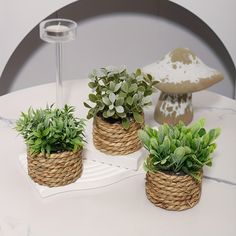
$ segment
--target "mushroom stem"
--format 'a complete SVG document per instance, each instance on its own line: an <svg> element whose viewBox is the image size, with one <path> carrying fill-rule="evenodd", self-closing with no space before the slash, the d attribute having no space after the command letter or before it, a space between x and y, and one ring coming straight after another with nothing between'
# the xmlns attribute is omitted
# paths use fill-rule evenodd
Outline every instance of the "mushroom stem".
<svg viewBox="0 0 236 236"><path fill-rule="evenodd" d="M180 120L186 124L186 125L189 124L192 120L193 116L192 101L192 94L190 93L178 94L170 94L163 92L161 92L158 102L155 109L154 117L157 122L161 124L165 123L173 125L177 124Z"/></svg>

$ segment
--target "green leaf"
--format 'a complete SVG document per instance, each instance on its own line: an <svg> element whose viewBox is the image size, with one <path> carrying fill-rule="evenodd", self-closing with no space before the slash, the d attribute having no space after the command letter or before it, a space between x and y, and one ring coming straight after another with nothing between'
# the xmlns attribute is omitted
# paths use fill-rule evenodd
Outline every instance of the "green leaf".
<svg viewBox="0 0 236 236"><path fill-rule="evenodd" d="M167 161L170 157L171 156L167 156L167 157L162 160L161 160L160 164L162 165L166 164Z"/></svg>
<svg viewBox="0 0 236 236"><path fill-rule="evenodd" d="M191 147L194 151L198 151L198 150L200 147L201 139L200 138L197 138L193 139L191 143Z"/></svg>
<svg viewBox="0 0 236 236"><path fill-rule="evenodd" d="M91 89L92 87L92 89L97 87L97 84L94 82L89 82L88 84Z"/></svg>
<svg viewBox="0 0 236 236"><path fill-rule="evenodd" d="M209 132L209 144L213 142L220 134L221 130L218 128L214 129L211 129Z"/></svg>
<svg viewBox="0 0 236 236"><path fill-rule="evenodd" d="M47 136L49 134L50 130L50 128L46 128L43 132L42 134L43 136ZM63 124L62 125L63 127Z"/></svg>
<svg viewBox="0 0 236 236"><path fill-rule="evenodd" d="M209 139L209 133L206 133L202 138L203 143L203 147L207 147L207 145L208 145L210 140Z"/></svg>
<svg viewBox="0 0 236 236"><path fill-rule="evenodd" d="M124 103L124 98L122 97L118 97L115 102L115 106L122 106Z"/></svg>
<svg viewBox="0 0 236 236"><path fill-rule="evenodd" d="M168 136L166 136L164 137L163 146L165 151L167 152L170 148L170 138L169 140Z"/></svg>
<svg viewBox="0 0 236 236"><path fill-rule="evenodd" d="M96 103L97 99L96 95L92 94L89 94L89 99L91 102Z"/></svg>
<svg viewBox="0 0 236 236"><path fill-rule="evenodd" d="M51 146L50 145L46 145L46 153L49 154L51 153Z"/></svg>
<svg viewBox="0 0 236 236"><path fill-rule="evenodd" d="M133 103L133 98L129 96L128 96L126 100L126 103L131 106Z"/></svg>
<svg viewBox="0 0 236 236"><path fill-rule="evenodd" d="M201 180L201 176L198 172L194 172L188 171L188 173L186 174L188 174L194 178L197 182L200 182Z"/></svg>
<svg viewBox="0 0 236 236"><path fill-rule="evenodd" d="M184 157L185 153L185 148L183 147L178 147L174 152L175 155L178 160L179 160Z"/></svg>
<svg viewBox="0 0 236 236"><path fill-rule="evenodd" d="M119 106L115 107L116 112L119 113L123 113L124 112L124 108L122 106Z"/></svg>
<svg viewBox="0 0 236 236"><path fill-rule="evenodd" d="M150 139L150 143L153 148L158 149L158 143L156 138L154 137L153 137Z"/></svg>
<svg viewBox="0 0 236 236"><path fill-rule="evenodd" d="M190 147L186 146L184 146L185 155L188 154L189 154L193 151L192 150Z"/></svg>
<svg viewBox="0 0 236 236"><path fill-rule="evenodd" d="M125 82L123 82L121 86L121 90L126 93L128 93L129 87L128 89L128 84Z"/></svg>
<svg viewBox="0 0 236 236"><path fill-rule="evenodd" d="M116 95L114 93L110 93L109 95L109 99L113 105L113 103L114 103L116 99Z"/></svg>
<svg viewBox="0 0 236 236"><path fill-rule="evenodd" d="M153 149L150 149L149 151L151 155L155 155L154 156L159 158L159 155L157 151Z"/></svg>
<svg viewBox="0 0 236 236"><path fill-rule="evenodd" d="M210 144L208 149L209 151L209 153L213 153L216 148L217 145L215 143L211 143L213 144Z"/></svg>
<svg viewBox="0 0 236 236"><path fill-rule="evenodd" d="M34 131L33 130L33 135L39 138L41 137L41 136L40 132Z"/></svg>
<svg viewBox="0 0 236 236"><path fill-rule="evenodd" d="M141 85L141 86L138 87L138 91L143 92L143 94L146 90L146 88L145 87Z"/></svg>
<svg viewBox="0 0 236 236"><path fill-rule="evenodd" d="M91 108L91 106L85 102L83 103L86 108Z"/></svg>
<svg viewBox="0 0 236 236"><path fill-rule="evenodd" d="M77 137L78 138L74 138L72 141L76 144L81 144L81 139Z"/></svg>
<svg viewBox="0 0 236 236"><path fill-rule="evenodd" d="M107 117L111 117L115 114L115 110L107 110Z"/></svg>
<svg viewBox="0 0 236 236"><path fill-rule="evenodd" d="M136 112L134 112L133 115L134 118L137 123L142 123L143 121L143 116L140 114Z"/></svg>
<svg viewBox="0 0 236 236"><path fill-rule="evenodd" d="M107 111L103 111L102 115L103 115L104 118L108 118L109 117L107 113Z"/></svg>
<svg viewBox="0 0 236 236"><path fill-rule="evenodd" d="M152 89L146 89L144 93L144 96L148 96L152 95L153 91L152 93Z"/></svg>
<svg viewBox="0 0 236 236"><path fill-rule="evenodd" d="M114 92L116 92L121 88L122 82L121 82L117 84L116 83L114 90Z"/></svg>
<svg viewBox="0 0 236 236"><path fill-rule="evenodd" d="M105 97L102 97L102 100L105 105L109 106L111 103L111 102L107 96L103 96Z"/></svg>
<svg viewBox="0 0 236 236"><path fill-rule="evenodd" d="M120 74L121 74L126 71L126 66L121 66L118 70Z"/></svg>
<svg viewBox="0 0 236 236"><path fill-rule="evenodd" d="M149 104L151 100L149 96L147 97L142 98L142 104L144 105Z"/></svg>
<svg viewBox="0 0 236 236"><path fill-rule="evenodd" d="M206 130L203 128L202 128L198 131L198 135L201 137L206 134Z"/></svg>
<svg viewBox="0 0 236 236"><path fill-rule="evenodd" d="M195 135L195 134L199 132L202 127L203 129L203 127L205 123L205 119L201 119L191 125L190 128L193 135L194 137Z"/></svg>
<svg viewBox="0 0 236 236"><path fill-rule="evenodd" d="M99 78L106 76L106 74L104 72L103 68L99 69L97 69L93 70L93 75Z"/></svg>
<svg viewBox="0 0 236 236"><path fill-rule="evenodd" d="M193 165L193 163L189 160L188 159L186 163L188 168L191 168Z"/></svg>
<svg viewBox="0 0 236 236"><path fill-rule="evenodd" d="M111 81L110 83L110 87L109 85L111 91L113 91L114 92L116 84L114 83L116 82Z"/></svg>
<svg viewBox="0 0 236 236"><path fill-rule="evenodd" d="M126 93L122 92L120 92L119 95L120 98L124 98L128 95Z"/></svg>
<svg viewBox="0 0 236 236"><path fill-rule="evenodd" d="M138 94L134 94L133 99L133 103L135 103L136 104L139 99L139 95Z"/></svg>
<svg viewBox="0 0 236 236"><path fill-rule="evenodd" d="M137 91L138 87L136 83L135 84L131 84L131 85L128 90L129 93L135 93Z"/></svg>
<svg viewBox="0 0 236 236"><path fill-rule="evenodd" d="M94 109L92 109L94 108L90 109L87 115L87 119L90 119L94 117Z"/></svg>
<svg viewBox="0 0 236 236"><path fill-rule="evenodd" d="M34 144L34 145L38 145L42 144L42 140L39 138L37 138Z"/></svg>
<svg viewBox="0 0 236 236"><path fill-rule="evenodd" d="M98 111L100 111L104 109L105 105L103 102L98 100L97 103L97 107Z"/></svg>
<svg viewBox="0 0 236 236"><path fill-rule="evenodd" d="M124 129L128 130L130 126L130 123L128 118L124 118L126 119L122 119L122 125L124 128Z"/></svg>
<svg viewBox="0 0 236 236"><path fill-rule="evenodd" d="M121 113L117 113L118 116L123 119L124 118L128 117L127 116L125 112Z"/></svg>
<svg viewBox="0 0 236 236"><path fill-rule="evenodd" d="M143 130L139 130L138 133L138 135L140 139L143 143L145 146L149 148L150 144L150 139L148 134Z"/></svg>
<svg viewBox="0 0 236 236"><path fill-rule="evenodd" d="M141 75L141 69L138 68L135 73L137 77L138 76Z"/></svg>
<svg viewBox="0 0 236 236"><path fill-rule="evenodd" d="M109 110L110 110L114 109L114 105L112 104L110 105L109 106Z"/></svg>
<svg viewBox="0 0 236 236"><path fill-rule="evenodd" d="M152 84L154 86L158 84L160 82L156 80L157 81L153 81Z"/></svg>

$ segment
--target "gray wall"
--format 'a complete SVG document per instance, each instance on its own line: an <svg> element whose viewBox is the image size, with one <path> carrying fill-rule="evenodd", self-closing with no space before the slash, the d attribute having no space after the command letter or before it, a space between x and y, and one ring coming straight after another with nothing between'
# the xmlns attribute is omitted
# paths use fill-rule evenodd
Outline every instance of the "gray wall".
<svg viewBox="0 0 236 236"><path fill-rule="evenodd" d="M90 71L94 68L110 65L126 65L130 71L131 71L157 60L171 50L177 47L187 47L191 49L207 64L223 72L225 80L209 89L232 98L234 95L234 86L236 75L235 68L229 55L220 41L216 36L201 20L182 8L168 1L146 0L136 0L134 5L134 0L81 0L62 9L49 17L69 18L78 22L78 35L77 40L64 45L64 80L73 79L85 79ZM37 26L22 42L16 50L7 65L0 81L0 94L6 93L23 88L44 83L55 81L55 58L54 45L43 43L39 38Z"/></svg>

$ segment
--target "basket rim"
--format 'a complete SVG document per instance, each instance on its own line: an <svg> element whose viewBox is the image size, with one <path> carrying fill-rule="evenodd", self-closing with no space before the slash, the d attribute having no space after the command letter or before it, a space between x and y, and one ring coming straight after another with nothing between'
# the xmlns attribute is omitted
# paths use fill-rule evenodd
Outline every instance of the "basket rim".
<svg viewBox="0 0 236 236"><path fill-rule="evenodd" d="M188 174L183 174L179 175L172 171L169 172L169 173L166 171L155 171L157 172L147 171L146 174L146 179L149 175L149 178L163 178L168 179L172 181L179 179L177 180L182 181L186 181L187 179L192 181L192 180L196 182L196 183L200 183L202 182L203 174L203 169L202 169L197 172L200 174L200 181L197 180L192 176Z"/></svg>
<svg viewBox="0 0 236 236"><path fill-rule="evenodd" d="M96 115L94 118L94 120L99 119L111 125L122 125L122 118L116 119L114 119L114 122L110 122L109 119L110 118L105 118L101 115L97 114ZM136 122L133 116L134 115L127 117L129 118L131 123L139 123L137 122ZM144 112L142 110L142 112L138 114L141 114L143 116L144 116Z"/></svg>
<svg viewBox="0 0 236 236"><path fill-rule="evenodd" d="M182 171L178 172L170 171L163 170L159 170L153 171L149 170L148 169L147 174L148 172L154 174L161 173L171 176L192 176L188 174L187 174ZM203 168L202 167L199 171L195 171L198 172L203 172Z"/></svg>
<svg viewBox="0 0 236 236"><path fill-rule="evenodd" d="M76 151L61 151L61 152L46 154L48 153L42 154L44 153L33 154L32 155L28 149L27 150L27 157L31 157L32 158L37 156L38 157L45 158L49 158L53 157L56 158L57 156L61 156L62 154L66 156L69 155L69 156L79 153L81 154L83 152L84 148L82 148Z"/></svg>

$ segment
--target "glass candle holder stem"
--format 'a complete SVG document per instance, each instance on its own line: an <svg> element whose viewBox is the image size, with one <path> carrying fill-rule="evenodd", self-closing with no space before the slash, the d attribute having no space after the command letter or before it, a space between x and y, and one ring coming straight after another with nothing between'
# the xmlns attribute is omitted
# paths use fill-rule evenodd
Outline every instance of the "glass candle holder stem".
<svg viewBox="0 0 236 236"><path fill-rule="evenodd" d="M58 108L62 108L64 106L63 101L63 92L62 75L62 43L58 42L55 44L56 48L56 105Z"/></svg>
<svg viewBox="0 0 236 236"><path fill-rule="evenodd" d="M62 82L63 80L62 75L63 77L62 68L63 63L62 60L63 60L62 53L62 44L69 42L75 39L76 35L77 23L71 20L67 19L49 19L51 20L46 20L41 22L40 25L40 38L46 42L55 44L56 60L56 104L57 108L61 108L63 107L65 102L63 98L63 86Z"/></svg>

